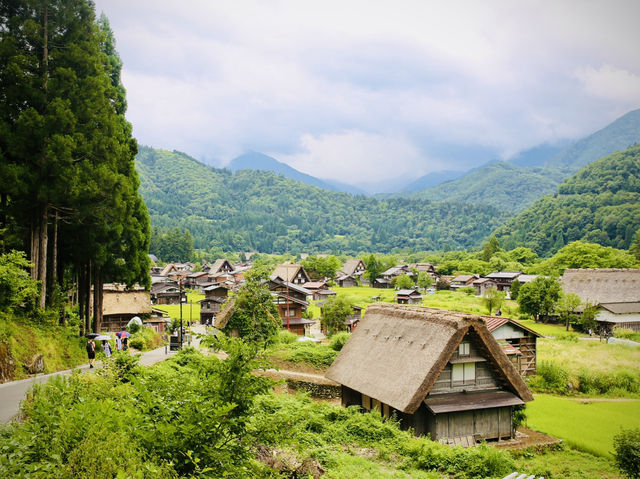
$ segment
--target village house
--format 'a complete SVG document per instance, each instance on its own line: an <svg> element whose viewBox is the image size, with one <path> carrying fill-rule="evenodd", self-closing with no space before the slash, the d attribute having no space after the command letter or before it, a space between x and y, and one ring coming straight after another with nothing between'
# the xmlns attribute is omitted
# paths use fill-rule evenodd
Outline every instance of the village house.
<svg viewBox="0 0 640 479"><path fill-rule="evenodd" d="M352 305L352 313L345 319L344 323L346 327L346 332L352 332L358 325L360 321L362 316L362 312L363 308L360 306ZM324 315L324 307L327 301L319 301L316 305L320 307L321 311L321 315ZM327 335L327 330L323 326L322 330L323 334Z"/></svg>
<svg viewBox="0 0 640 479"><path fill-rule="evenodd" d="M309 304L306 298L311 295L311 292L299 285L286 282L280 277L274 274L269 278L268 287L272 294L274 303L278 307L278 312L282 321L283 328L286 328L299 335L306 335L313 321L305 319L303 315L306 311Z"/></svg>
<svg viewBox="0 0 640 479"><path fill-rule="evenodd" d="M336 292L330 289L325 281L311 281L304 284L304 288L308 290L312 293L312 300L325 300L332 296L336 296L338 294Z"/></svg>
<svg viewBox="0 0 640 479"><path fill-rule="evenodd" d="M403 289L397 291L395 298L398 304L420 304L422 301L422 296L420 292L415 289Z"/></svg>
<svg viewBox="0 0 640 479"><path fill-rule="evenodd" d="M310 281L310 278L303 266L297 264L289 263L285 263L277 266L273 272L272 276L277 276L282 280L290 283L298 285L302 285Z"/></svg>
<svg viewBox="0 0 640 479"><path fill-rule="evenodd" d="M362 276L366 270L366 266L361 259L350 259L346 261L336 279L336 281L340 287L348 287L357 286Z"/></svg>
<svg viewBox="0 0 640 479"><path fill-rule="evenodd" d="M640 332L640 269L566 269L561 279L562 288L565 293L574 293L579 296L582 302L598 306L598 310L595 318L598 322L601 330L601 334L609 335L617 327Z"/></svg>
<svg viewBox="0 0 640 479"><path fill-rule="evenodd" d="M425 308L376 304L369 307L364 317L327 372L326 377L341 384L343 406L359 406L365 410L377 411L386 417L397 416L403 429L411 428L416 435L429 435L434 440L448 443L470 445L482 440L515 438L515 429L512 417L514 409L534 399L519 373L488 330L482 318L472 315Z"/></svg>
<svg viewBox="0 0 640 479"><path fill-rule="evenodd" d="M168 325L171 324L171 319L168 315L166 311L156 308L152 307L152 311L150 316L148 318L142 319L144 325L152 329L157 333L164 334L166 330Z"/></svg>
<svg viewBox="0 0 640 479"><path fill-rule="evenodd" d="M216 259L214 263L207 265L207 267L202 269L207 272L209 275L211 277L220 273L233 271L233 267L227 259L222 258L220 259Z"/></svg>
<svg viewBox="0 0 640 479"><path fill-rule="evenodd" d="M450 288L454 291L464 287L473 287L473 282L481 277L477 274L472 274L470 275L459 275L455 277L450 280Z"/></svg>
<svg viewBox="0 0 640 479"><path fill-rule="evenodd" d="M541 335L514 320L505 317L483 316L488 329L499 343L504 351L516 368L523 376L536 374L537 370L537 338L542 337Z"/></svg>
<svg viewBox="0 0 640 479"><path fill-rule="evenodd" d="M201 290L204 285L210 283L209 277L207 272L202 271L200 272L194 272L190 273L184 278L183 283L183 287L188 289Z"/></svg>
<svg viewBox="0 0 640 479"><path fill-rule="evenodd" d="M516 280L523 272L494 272L484 277L495 282L495 286L498 291L503 291L507 292L509 291L514 280Z"/></svg>
<svg viewBox="0 0 640 479"><path fill-rule="evenodd" d="M130 320L135 316L146 318L151 314L152 310L150 297L150 293L142 287L138 286L128 289L125 285L109 283L103 285L102 306L102 319L100 331L119 331L125 328ZM89 308L93 308L92 301Z"/></svg>
<svg viewBox="0 0 640 479"><path fill-rule="evenodd" d="M205 298L199 301L201 307L200 312L200 320L201 324L213 324L216 316L221 310L223 304L227 301L229 291L227 287L216 284L205 288L204 289Z"/></svg>
<svg viewBox="0 0 640 479"><path fill-rule="evenodd" d="M483 296L488 289L497 287L497 283L493 280L485 277L474 280L472 284L476 291L476 295Z"/></svg>
<svg viewBox="0 0 640 479"><path fill-rule="evenodd" d="M187 301L186 291L180 289L179 284L174 281L164 281L162 282L157 282L152 284L150 295L151 303L155 305L163 305L180 304L181 297L183 302Z"/></svg>

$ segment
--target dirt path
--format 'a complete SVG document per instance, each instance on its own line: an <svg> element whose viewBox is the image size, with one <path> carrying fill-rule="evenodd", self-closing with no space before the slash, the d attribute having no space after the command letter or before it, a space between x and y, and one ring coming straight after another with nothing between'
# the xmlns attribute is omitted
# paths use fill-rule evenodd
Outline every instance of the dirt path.
<svg viewBox="0 0 640 479"><path fill-rule="evenodd" d="M289 379L297 381L306 382L323 385L335 386L339 386L339 384L321 375L286 370L268 369L266 370L259 370L255 371L256 374L269 377L273 379Z"/></svg>

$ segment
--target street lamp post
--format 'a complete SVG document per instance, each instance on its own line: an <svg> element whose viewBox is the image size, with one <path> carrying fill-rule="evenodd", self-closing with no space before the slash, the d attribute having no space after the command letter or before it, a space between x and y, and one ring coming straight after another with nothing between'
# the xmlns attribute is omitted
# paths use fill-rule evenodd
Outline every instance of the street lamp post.
<svg viewBox="0 0 640 479"><path fill-rule="evenodd" d="M182 303L183 281L184 280L180 279L179 283L180 297L179 295L180 309L180 328L179 333L180 345L180 349L182 349L183 345L183 320Z"/></svg>

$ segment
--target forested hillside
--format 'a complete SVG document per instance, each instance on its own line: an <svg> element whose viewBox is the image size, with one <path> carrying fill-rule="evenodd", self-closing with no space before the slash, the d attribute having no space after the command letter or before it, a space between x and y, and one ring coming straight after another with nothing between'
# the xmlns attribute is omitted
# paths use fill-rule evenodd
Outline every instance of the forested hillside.
<svg viewBox="0 0 640 479"><path fill-rule="evenodd" d="M557 167L568 167L574 172L590 163L614 152L624 150L629 147L640 142L640 108L626 114L604 128L575 143L546 162L546 166Z"/></svg>
<svg viewBox="0 0 640 479"><path fill-rule="evenodd" d="M502 246L508 249L518 246L531 248L540 255L549 255L572 241L580 240L623 249L629 248L635 234L640 227L640 146L634 146L622 152L613 154L589 165L560 185L557 194L545 196L537 201L528 209L495 232Z"/></svg>
<svg viewBox="0 0 640 479"><path fill-rule="evenodd" d="M490 205L507 211L516 212L522 211L540 197L554 192L561 181L585 166L605 156L625 149L640 142L640 110L635 110L618 119L606 127L570 145L558 152L563 142L557 145L543 145L526 151L509 162L495 162L467 173L460 178L424 190L411 193L400 193L404 196L441 201L461 201Z"/></svg>
<svg viewBox="0 0 640 479"><path fill-rule="evenodd" d="M507 211L517 212L522 210L531 204L542 195L554 192L566 172L556 169L530 168L524 168L505 162L498 161L473 171L462 177L425 190L415 192L409 195L412 198L428 199L434 201L450 201L489 205Z"/></svg>
<svg viewBox="0 0 640 479"><path fill-rule="evenodd" d="M357 253L363 251L389 252L394 248L409 247L422 250L476 247L492 231L507 220L508 215L491 207L457 203L437 203L424 200L395 199L384 201L325 190L293 181L270 172L247 170L232 173L228 170L211 168L182 153L141 147L137 159L137 166L141 179L141 191L150 213L153 226L164 230L177 226L189 229L194 238L195 247L203 249L220 248L226 251L242 251L281 252L292 251Z"/></svg>

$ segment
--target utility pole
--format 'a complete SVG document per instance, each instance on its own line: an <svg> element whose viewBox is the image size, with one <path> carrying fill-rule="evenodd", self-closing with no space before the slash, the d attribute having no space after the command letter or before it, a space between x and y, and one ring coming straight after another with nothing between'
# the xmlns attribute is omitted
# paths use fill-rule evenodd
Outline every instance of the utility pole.
<svg viewBox="0 0 640 479"><path fill-rule="evenodd" d="M179 299L180 303L180 329L179 333L180 343L180 349L182 349L183 345L183 316L182 305L183 279L181 278L179 282L179 287L180 295Z"/></svg>
<svg viewBox="0 0 640 479"><path fill-rule="evenodd" d="M289 264L287 264L286 267L286 277L287 275L286 284L286 308L287 326L287 330L290 330L290 323L289 302L289 276L288 272L289 268Z"/></svg>

